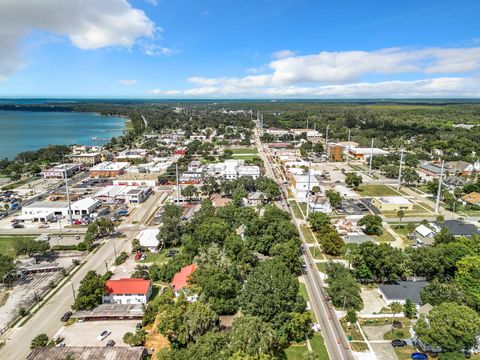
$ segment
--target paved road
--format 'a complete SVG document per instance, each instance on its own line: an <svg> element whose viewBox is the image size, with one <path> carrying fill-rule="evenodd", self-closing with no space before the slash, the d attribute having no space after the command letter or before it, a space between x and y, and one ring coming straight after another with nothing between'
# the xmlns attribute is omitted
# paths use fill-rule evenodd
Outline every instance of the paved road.
<svg viewBox="0 0 480 360"><path fill-rule="evenodd" d="M50 337L54 335L63 325L59 320L63 313L70 310L70 306L73 302L72 283L74 289L78 289L80 282L88 271L93 270L99 273L105 273L105 262L109 267L113 265L114 257L114 252L113 241L115 244L117 254L121 252L129 249L131 242L137 235L141 227L155 212L167 195L167 192L157 192L146 201L143 206L137 209L128 216L124 223L118 229L126 234L126 238L114 239L110 239L106 240L103 246L96 252L88 255L82 268L72 277L71 281L66 284L22 327L16 327L10 330L0 338L1 341L6 341L6 343L0 350L0 358L3 360L13 360L24 359L30 352L29 347L32 339L37 335L41 333L45 333ZM132 228L132 224L137 225Z"/></svg>
<svg viewBox="0 0 480 360"><path fill-rule="evenodd" d="M312 256L291 208L287 205L285 191L281 185L283 196L282 203L282 207L289 210L292 218L298 230L305 248L304 258L307 268L305 275L306 284L309 295L311 305L317 317L329 356L330 360L350 360L354 359L352 352L349 348L347 339L333 309L330 309L329 305L326 301L325 289ZM268 152L262 144L259 137L258 128L255 128L255 137L259 151L259 154L264 162L266 176L273 178L281 183L281 178L275 170L270 161L271 157Z"/></svg>

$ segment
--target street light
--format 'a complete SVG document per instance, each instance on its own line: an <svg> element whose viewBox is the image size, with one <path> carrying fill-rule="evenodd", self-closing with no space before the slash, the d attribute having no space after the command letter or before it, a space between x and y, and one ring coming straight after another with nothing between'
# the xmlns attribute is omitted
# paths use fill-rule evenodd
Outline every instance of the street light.
<svg viewBox="0 0 480 360"><path fill-rule="evenodd" d="M70 282L72 290L74 302L76 300L76 296L74 287L73 282Z"/></svg>

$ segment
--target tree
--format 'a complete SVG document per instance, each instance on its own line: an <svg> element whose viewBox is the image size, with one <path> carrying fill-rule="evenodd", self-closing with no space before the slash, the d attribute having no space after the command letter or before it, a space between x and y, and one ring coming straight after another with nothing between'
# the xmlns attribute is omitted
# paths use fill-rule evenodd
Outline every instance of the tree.
<svg viewBox="0 0 480 360"><path fill-rule="evenodd" d="M310 224L313 230L318 231L322 229L331 225L331 219L327 214L320 212L311 212L308 217L308 221Z"/></svg>
<svg viewBox="0 0 480 360"><path fill-rule="evenodd" d="M332 190L327 190L325 193L327 198L329 199L330 203L333 208L337 208L340 204L342 200L341 194L337 192Z"/></svg>
<svg viewBox="0 0 480 360"><path fill-rule="evenodd" d="M190 200L195 196L199 193L198 192L197 188L193 185L189 185L183 188L182 187L181 193L182 195Z"/></svg>
<svg viewBox="0 0 480 360"><path fill-rule="evenodd" d="M466 306L453 303L442 303L431 310L428 316L428 323L422 316L414 326L415 332L422 342L431 344L438 347L447 352L454 352L470 348L475 344L476 338L480 331L480 317L475 311Z"/></svg>
<svg viewBox="0 0 480 360"><path fill-rule="evenodd" d="M426 287L422 289L421 294L422 303L428 303L433 306L436 306L444 302L452 302L460 304L465 303L466 299L465 295L460 285L453 282L442 283L437 279L433 279Z"/></svg>
<svg viewBox="0 0 480 360"><path fill-rule="evenodd" d="M345 244L343 240L335 230L322 234L320 237L320 242L323 252L329 255L338 256L342 254L343 250Z"/></svg>
<svg viewBox="0 0 480 360"><path fill-rule="evenodd" d="M93 309L97 305L102 303L102 296L105 292L105 277L97 274L95 271L89 271L81 281L77 294L76 299L72 306L72 310L89 310Z"/></svg>
<svg viewBox="0 0 480 360"><path fill-rule="evenodd" d="M345 183L350 187L353 187L354 189L358 189L358 188L363 182L362 176L357 174L353 172L348 172L350 173L346 173Z"/></svg>
<svg viewBox="0 0 480 360"><path fill-rule="evenodd" d="M50 248L49 242L45 240L25 239L21 239L16 241L14 245L15 251L17 255L21 255L25 254L31 257L36 254L44 255Z"/></svg>
<svg viewBox="0 0 480 360"><path fill-rule="evenodd" d="M49 340L48 336L44 333L37 335L32 341L30 347L32 350L36 348L45 347L46 347L49 341Z"/></svg>
<svg viewBox="0 0 480 360"><path fill-rule="evenodd" d="M293 240L289 240L289 241L276 244L272 246L269 252L271 256L275 257L284 263L289 269L291 273L295 274L300 275L301 261L299 255L299 245L297 241Z"/></svg>
<svg viewBox="0 0 480 360"><path fill-rule="evenodd" d="M392 314L392 330L393 332L393 327L395 316L396 314L400 313L403 309L403 307L399 302L395 301L390 304L389 307Z"/></svg>
<svg viewBox="0 0 480 360"><path fill-rule="evenodd" d="M469 256L458 261L457 266L457 271L455 275L455 279L456 283L460 285L465 293L468 302L471 306L477 310L480 310L480 256Z"/></svg>
<svg viewBox="0 0 480 360"><path fill-rule="evenodd" d="M413 168L409 167L406 167L402 172L402 181L406 184L410 186L414 185L420 182L421 178L417 171Z"/></svg>
<svg viewBox="0 0 480 360"><path fill-rule="evenodd" d="M347 321L352 324L355 324L357 321L357 315L355 311L353 310L348 310L346 316Z"/></svg>
<svg viewBox="0 0 480 360"><path fill-rule="evenodd" d="M417 312L416 309L415 304L409 299L407 299L403 307L404 316L410 319L411 319L415 317Z"/></svg>
<svg viewBox="0 0 480 360"><path fill-rule="evenodd" d="M369 235L381 235L383 232L382 223L382 219L381 217L377 215L372 215L370 214L365 216L358 221L358 225L363 226L364 228L365 233Z"/></svg>
<svg viewBox="0 0 480 360"><path fill-rule="evenodd" d="M397 213L397 217L399 218L399 222L398 229L399 227L400 229L402 220L405 216L405 211L403 210L398 210Z"/></svg>
<svg viewBox="0 0 480 360"><path fill-rule="evenodd" d="M277 346L277 343L275 331L269 323L265 322L259 317L247 315L245 316L234 320L230 344L233 352L235 353L239 352L248 356L259 356L263 354L268 354L273 355L274 351ZM247 358L243 356L237 359L243 359Z"/></svg>
<svg viewBox="0 0 480 360"><path fill-rule="evenodd" d="M327 264L326 271L328 276L327 281L328 285L327 292L332 301L333 305L339 308L345 308L345 310L361 310L363 307L363 301L360 295L360 287L350 271L340 264L331 262Z"/></svg>
<svg viewBox="0 0 480 360"><path fill-rule="evenodd" d="M442 227L440 231L434 236L435 244L444 244L451 243L455 241L455 238L449 231L446 227Z"/></svg>
<svg viewBox="0 0 480 360"><path fill-rule="evenodd" d="M138 329L135 333L127 332L123 337L123 341L127 344L133 347L141 346L145 344L146 336L146 332L142 329Z"/></svg>
<svg viewBox="0 0 480 360"><path fill-rule="evenodd" d="M6 255L0 254L0 277L2 281L2 283L6 280L5 276L9 273L13 271L16 267L14 263L14 259L11 257Z"/></svg>
<svg viewBox="0 0 480 360"><path fill-rule="evenodd" d="M277 259L262 261L249 275L240 298L241 309L244 313L259 317L266 321L270 321L277 315L283 312L290 312L294 307L297 297L299 284L295 274L292 274L286 265Z"/></svg>

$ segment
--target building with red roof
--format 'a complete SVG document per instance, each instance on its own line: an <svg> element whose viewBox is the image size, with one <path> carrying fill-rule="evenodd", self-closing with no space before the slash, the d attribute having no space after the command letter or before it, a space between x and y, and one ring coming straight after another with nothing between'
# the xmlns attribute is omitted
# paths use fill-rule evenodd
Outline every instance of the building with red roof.
<svg viewBox="0 0 480 360"><path fill-rule="evenodd" d="M197 269L195 264L191 264L182 268L179 272L175 274L171 283L172 288L177 296L181 290L186 286L188 285L188 281L190 277L196 270Z"/></svg>
<svg viewBox="0 0 480 360"><path fill-rule="evenodd" d="M102 303L107 304L115 303L118 304L146 304L152 292L152 282L149 280L133 278L123 278L118 280L107 280L105 286L107 295L102 295Z"/></svg>

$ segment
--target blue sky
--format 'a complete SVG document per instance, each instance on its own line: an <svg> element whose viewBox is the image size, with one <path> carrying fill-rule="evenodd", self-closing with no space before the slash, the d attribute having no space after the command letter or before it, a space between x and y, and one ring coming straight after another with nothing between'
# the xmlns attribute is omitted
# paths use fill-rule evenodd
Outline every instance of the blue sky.
<svg viewBox="0 0 480 360"><path fill-rule="evenodd" d="M420 1L366 0L310 1L292 0L102 0L3 0L0 4L0 97L40 96L53 97L251 98L424 97L480 97L480 27L478 23L480 0L424 0Z"/></svg>

